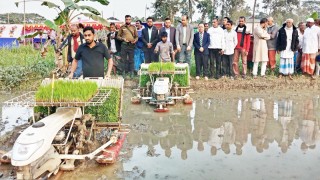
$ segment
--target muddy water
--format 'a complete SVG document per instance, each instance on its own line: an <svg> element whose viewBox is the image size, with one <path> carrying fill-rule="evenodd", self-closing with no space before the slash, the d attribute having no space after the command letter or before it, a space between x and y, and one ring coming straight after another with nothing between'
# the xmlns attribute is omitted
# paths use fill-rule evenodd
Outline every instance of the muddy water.
<svg viewBox="0 0 320 180"><path fill-rule="evenodd" d="M80 165L75 171L63 173L58 179L184 179L264 179L317 179L319 171L317 167L320 163L319 153L320 149L320 93L314 92L301 93L297 91L257 92L251 93L242 91L222 92L213 93L205 90L193 95L195 101L192 105L186 106L180 103L170 107L169 113L153 113L153 107L146 104L132 105L129 101L132 92L126 89L124 101L123 123L130 124L131 130L123 147L118 162L112 165L104 166L99 165L92 161Z"/></svg>
<svg viewBox="0 0 320 180"><path fill-rule="evenodd" d="M317 167L320 162L320 130L319 125L320 121L320 102L318 94L314 93L279 92L247 93L240 91L215 93L203 91L193 95L195 100L192 106L185 106L180 103L175 106L170 107L170 112L161 114L155 114L152 107L146 104L134 105L129 104L130 92L126 92L124 111L124 123L131 123L131 131L124 146L118 163L107 167L94 165L86 167L85 171L81 169L74 172L64 173L61 179L204 179L317 179L319 171Z"/></svg>

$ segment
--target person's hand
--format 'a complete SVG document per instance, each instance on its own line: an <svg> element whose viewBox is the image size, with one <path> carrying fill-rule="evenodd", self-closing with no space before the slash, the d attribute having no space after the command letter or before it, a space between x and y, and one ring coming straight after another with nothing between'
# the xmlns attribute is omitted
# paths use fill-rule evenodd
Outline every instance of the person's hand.
<svg viewBox="0 0 320 180"><path fill-rule="evenodd" d="M187 51L190 51L191 49L191 47L189 45L187 48Z"/></svg>
<svg viewBox="0 0 320 180"><path fill-rule="evenodd" d="M223 55L224 53L223 49L222 51L221 49L220 54Z"/></svg>
<svg viewBox="0 0 320 180"><path fill-rule="evenodd" d="M152 48L152 44L150 43L148 43L147 46L148 48Z"/></svg>
<svg viewBox="0 0 320 180"><path fill-rule="evenodd" d="M130 43L134 44L138 41L136 40L135 40Z"/></svg>
<svg viewBox="0 0 320 180"><path fill-rule="evenodd" d="M178 50L176 51L181 52L181 48L178 44L177 49Z"/></svg>
<svg viewBox="0 0 320 180"><path fill-rule="evenodd" d="M128 43L129 41L128 40L124 38L123 41Z"/></svg>
<svg viewBox="0 0 320 180"><path fill-rule="evenodd" d="M277 51L277 54L280 54L280 51Z"/></svg>
<svg viewBox="0 0 320 180"><path fill-rule="evenodd" d="M68 76L69 79L72 79L74 75L74 73L72 71Z"/></svg>
<svg viewBox="0 0 320 180"><path fill-rule="evenodd" d="M154 53L158 53L158 51L156 50L154 50Z"/></svg>
<svg viewBox="0 0 320 180"><path fill-rule="evenodd" d="M248 51L246 51L243 53L247 56L248 55Z"/></svg>
<svg viewBox="0 0 320 180"><path fill-rule="evenodd" d="M204 51L204 48L202 47L200 47L199 51L202 52Z"/></svg>
<svg viewBox="0 0 320 180"><path fill-rule="evenodd" d="M111 77L111 76L107 74L105 77L105 79L110 79Z"/></svg>

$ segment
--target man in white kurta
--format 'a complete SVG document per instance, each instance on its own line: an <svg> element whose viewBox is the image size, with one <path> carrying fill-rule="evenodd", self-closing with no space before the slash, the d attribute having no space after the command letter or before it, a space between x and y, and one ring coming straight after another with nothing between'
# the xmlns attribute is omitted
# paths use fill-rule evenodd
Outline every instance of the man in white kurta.
<svg viewBox="0 0 320 180"><path fill-rule="evenodd" d="M307 27L304 34L302 42L302 52L303 52L301 64L301 68L303 73L307 75L311 76L312 79L314 79L314 75L313 77L315 66L315 58L317 53L320 52L320 28L314 25L314 19L312 18L308 18L307 21Z"/></svg>
<svg viewBox="0 0 320 180"><path fill-rule="evenodd" d="M265 18L261 19L260 24L258 27L256 27L253 33L254 35L254 40L253 59L254 64L253 69L253 75L256 79L258 70L259 62L261 62L261 76L263 77L265 76L266 68L268 60L268 53L267 40L271 39L270 38L270 33L269 35L266 28L267 26L267 20L268 19Z"/></svg>
<svg viewBox="0 0 320 180"><path fill-rule="evenodd" d="M235 49L238 43L237 35L236 31L232 30L232 27L233 23L230 19L225 25L226 29L224 31L224 35L225 45L224 54L222 59L223 63L222 62L223 66L222 68L223 70L223 75L228 75L226 76L232 77L232 67Z"/></svg>

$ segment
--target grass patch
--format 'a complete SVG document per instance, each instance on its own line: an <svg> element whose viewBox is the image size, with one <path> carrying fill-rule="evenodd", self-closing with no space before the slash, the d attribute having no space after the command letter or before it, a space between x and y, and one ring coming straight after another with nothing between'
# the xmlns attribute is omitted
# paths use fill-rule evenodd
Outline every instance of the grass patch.
<svg viewBox="0 0 320 180"><path fill-rule="evenodd" d="M47 55L45 58L41 58L40 51L35 49L31 46L22 46L15 48L7 49L9 48L0 48L0 90L10 90L18 87L24 83L27 85L33 85L33 83L30 83L44 78L49 76L50 72L55 68L54 59L54 52L53 47L49 47Z"/></svg>
<svg viewBox="0 0 320 180"><path fill-rule="evenodd" d="M35 96L37 102L50 102L52 97L53 102L86 102L90 100L97 92L98 90L98 86L95 82L85 81L64 81L58 80L54 82L54 86L53 97L52 94L52 86L51 84L43 86L40 86Z"/></svg>
<svg viewBox="0 0 320 180"><path fill-rule="evenodd" d="M120 110L120 106L121 90L117 88L111 88L105 87L105 89L111 89L111 94L108 99L104 102L102 106L90 107L85 108L85 113L87 114L89 113L93 115L97 118L98 121L107 122L118 122L119 120Z"/></svg>

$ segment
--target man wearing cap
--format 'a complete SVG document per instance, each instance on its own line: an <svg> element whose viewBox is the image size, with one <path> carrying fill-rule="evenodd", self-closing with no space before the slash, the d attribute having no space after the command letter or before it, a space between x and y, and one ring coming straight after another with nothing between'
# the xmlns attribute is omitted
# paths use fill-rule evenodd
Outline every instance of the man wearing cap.
<svg viewBox="0 0 320 180"><path fill-rule="evenodd" d="M308 18L307 21L307 27L304 34L302 41L302 50L303 54L302 56L301 67L302 71L305 75L309 75L312 79L316 78L313 76L315 68L315 58L318 52L320 52L320 28L316 26L315 26L313 18Z"/></svg>
<svg viewBox="0 0 320 180"><path fill-rule="evenodd" d="M274 21L272 17L269 17L268 20L268 24L267 31L269 35L270 33L270 38L271 39L267 40L268 52L268 59L269 57L268 66L269 66L272 73L273 74L274 74L274 70L276 67L276 48L277 36L279 28L274 24Z"/></svg>

